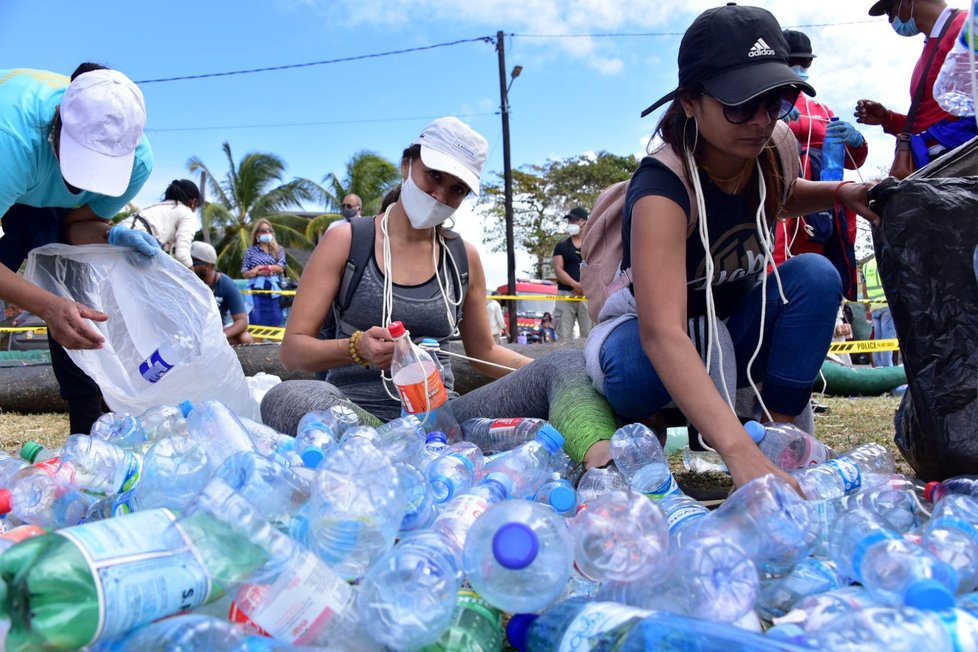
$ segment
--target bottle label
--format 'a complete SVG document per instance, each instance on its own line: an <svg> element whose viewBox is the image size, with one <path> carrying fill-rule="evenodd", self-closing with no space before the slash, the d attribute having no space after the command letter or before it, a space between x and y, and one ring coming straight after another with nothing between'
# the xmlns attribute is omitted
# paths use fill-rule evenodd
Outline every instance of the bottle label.
<svg viewBox="0 0 978 652"><path fill-rule="evenodd" d="M691 505L678 508L667 513L667 521L670 532L676 531L692 520L705 517L709 512L705 506L699 505Z"/></svg>
<svg viewBox="0 0 978 652"><path fill-rule="evenodd" d="M337 613L342 613L351 609L354 601L354 589L334 573L311 552L304 551L271 584L246 584L241 587L231 608L229 619L257 626L261 633L292 644L305 645L321 638L322 633Z"/></svg>
<svg viewBox="0 0 978 652"><path fill-rule="evenodd" d="M826 462L825 464L836 471L842 480L845 494L849 494L859 489L862 483L860 468L855 464L845 459L837 458Z"/></svg>
<svg viewBox="0 0 978 652"><path fill-rule="evenodd" d="M460 548L464 546L465 538L468 528L490 507L490 502L483 497L473 494L463 494L449 502L439 515L432 527L436 529L446 530L444 524L448 523L447 534L451 534Z"/></svg>
<svg viewBox="0 0 978 652"><path fill-rule="evenodd" d="M204 566L186 535L169 509L154 509L126 516L63 529L57 533L72 542L82 554L92 574L99 602L99 621L93 641L102 636L112 636L175 613L189 610L206 602L211 592L210 581Z"/></svg>
<svg viewBox="0 0 978 652"><path fill-rule="evenodd" d="M157 383L174 365L169 363L162 358L158 348L145 360L139 366L139 371L141 376L150 383Z"/></svg>
<svg viewBox="0 0 978 652"><path fill-rule="evenodd" d="M432 369L426 380L421 382L397 386L405 411L410 414L418 414L433 411L442 406L447 400L447 393L440 374L436 369Z"/></svg>
<svg viewBox="0 0 978 652"><path fill-rule="evenodd" d="M659 500L668 495L677 495L681 493L681 491L673 475L670 473L668 478L658 487L647 493L645 495L654 500Z"/></svg>
<svg viewBox="0 0 978 652"><path fill-rule="evenodd" d="M587 605L580 611L566 630L557 648L557 652L570 652L587 651L593 649L591 643L601 635L612 629L629 621L636 621L651 614L650 610L645 610L610 602L595 602Z"/></svg>
<svg viewBox="0 0 978 652"><path fill-rule="evenodd" d="M478 613L488 622L493 624L495 629L500 630L500 637L501 639L502 617L501 612L483 599L478 594L471 590L463 589L458 592L456 614L464 609Z"/></svg>
<svg viewBox="0 0 978 652"><path fill-rule="evenodd" d="M139 458L131 452L127 452L124 463L126 470L121 488L118 491L118 493L124 493L133 489L139 480L141 471L141 462Z"/></svg>

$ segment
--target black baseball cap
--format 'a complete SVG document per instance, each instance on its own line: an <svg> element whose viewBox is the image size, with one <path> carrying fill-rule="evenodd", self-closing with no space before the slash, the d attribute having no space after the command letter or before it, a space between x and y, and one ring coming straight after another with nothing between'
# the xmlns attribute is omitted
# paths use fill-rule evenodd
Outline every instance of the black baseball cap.
<svg viewBox="0 0 978 652"><path fill-rule="evenodd" d="M589 214L587 210L582 207L573 207L565 216L565 219L573 219L586 220L589 218Z"/></svg>
<svg viewBox="0 0 978 652"><path fill-rule="evenodd" d="M788 55L789 59L811 59L817 57L813 53L810 38L803 32L786 28L783 32L788 48Z"/></svg>
<svg viewBox="0 0 978 652"><path fill-rule="evenodd" d="M701 14L686 31L681 42L678 55L679 83L677 88L661 98L640 114L644 117L677 96L679 89L701 82L708 94L727 105L741 104L772 89L789 85L797 87L814 97L815 89L796 75L788 65L788 47L777 19L766 9L729 3L725 6L710 9Z"/></svg>
<svg viewBox="0 0 978 652"><path fill-rule="evenodd" d="M871 7L868 13L871 16L882 16L886 14L886 10L889 0L877 0Z"/></svg>

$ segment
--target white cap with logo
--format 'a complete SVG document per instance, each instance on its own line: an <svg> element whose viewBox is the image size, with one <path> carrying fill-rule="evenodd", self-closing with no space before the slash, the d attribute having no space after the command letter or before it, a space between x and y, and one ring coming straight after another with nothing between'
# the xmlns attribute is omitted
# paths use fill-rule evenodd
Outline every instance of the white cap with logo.
<svg viewBox="0 0 978 652"><path fill-rule="evenodd" d="M122 73L112 70L95 70L79 75L67 88L60 107L62 125L59 150L61 172L68 183L82 189L114 197L121 196L129 185L135 153L146 123L146 113L143 95L137 86Z"/></svg>
<svg viewBox="0 0 978 652"><path fill-rule="evenodd" d="M195 261L217 265L217 252L213 246L203 241L193 241L191 245L191 258Z"/></svg>
<svg viewBox="0 0 978 652"><path fill-rule="evenodd" d="M456 176L477 196L480 192L480 178L483 165L488 155L488 143L485 138L456 117L444 117L435 120L425 127L416 143L421 145L421 161L430 168Z"/></svg>

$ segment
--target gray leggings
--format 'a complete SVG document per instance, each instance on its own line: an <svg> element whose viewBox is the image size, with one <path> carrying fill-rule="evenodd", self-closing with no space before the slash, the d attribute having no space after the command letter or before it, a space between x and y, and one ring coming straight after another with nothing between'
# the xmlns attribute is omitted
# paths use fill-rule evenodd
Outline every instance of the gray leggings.
<svg viewBox="0 0 978 652"><path fill-rule="evenodd" d="M583 353L577 350L557 350L543 356L521 369L450 401L453 414L459 422L476 417L493 418L530 417L547 419L565 438L565 451L578 462L592 444L603 439L609 439L616 429L615 418L607 401L595 390L585 372ZM262 401L261 410L263 422L281 432L294 435L299 419L309 411L327 408L335 404L343 404L356 410L365 424L379 425L380 420L349 401L337 387L324 381L286 381L272 388Z"/></svg>

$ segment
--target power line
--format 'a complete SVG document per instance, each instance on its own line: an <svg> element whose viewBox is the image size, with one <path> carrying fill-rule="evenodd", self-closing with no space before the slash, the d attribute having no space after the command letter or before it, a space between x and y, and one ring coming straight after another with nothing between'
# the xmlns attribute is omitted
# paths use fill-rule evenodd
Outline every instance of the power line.
<svg viewBox="0 0 978 652"><path fill-rule="evenodd" d="M445 114L407 117L373 118L285 123L273 123L242 125L162 128L156 129L148 128L144 131L152 133L222 130L268 128L317 126L351 124L373 123L430 120L440 117ZM496 111L490 112L463 114L458 114L457 117L463 118L480 117L500 114Z"/></svg>
<svg viewBox="0 0 978 652"><path fill-rule="evenodd" d="M647 32L633 33L618 32L614 33L572 34L546 34L524 33L511 33L507 36L525 38L611 38L634 37L652 37L683 36L685 32ZM865 20L787 26L786 27L792 29L835 26L855 25L878 22L882 19L863 19Z"/></svg>
<svg viewBox="0 0 978 652"><path fill-rule="evenodd" d="M384 52L344 57L333 59L302 63L214 73L197 74L137 81L136 84L146 84L208 78L230 76L308 67L385 57L453 46L468 43L476 42L495 43L495 38L491 36L482 36L473 38Z"/></svg>

